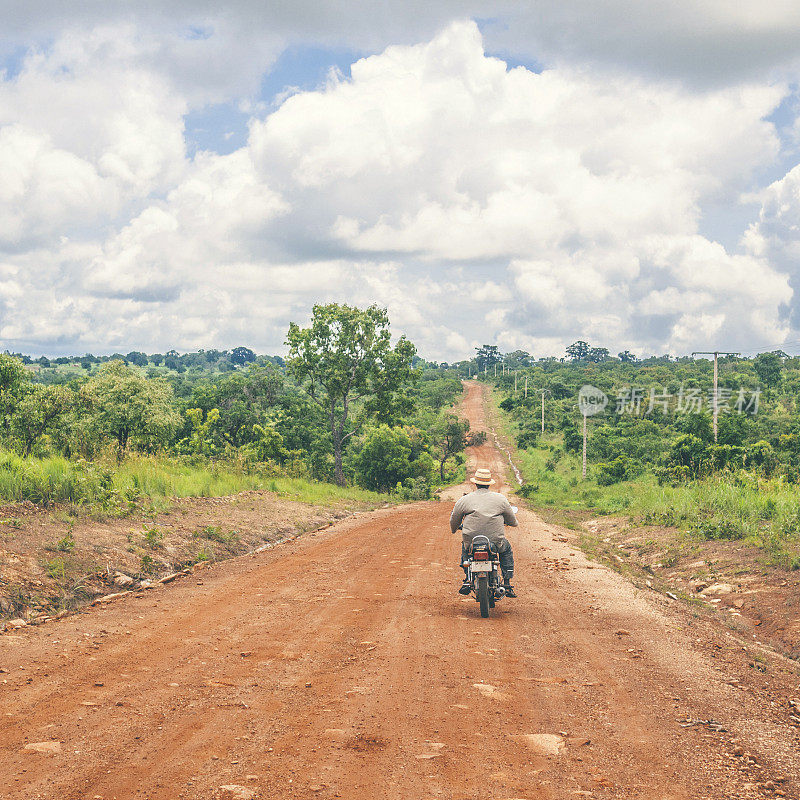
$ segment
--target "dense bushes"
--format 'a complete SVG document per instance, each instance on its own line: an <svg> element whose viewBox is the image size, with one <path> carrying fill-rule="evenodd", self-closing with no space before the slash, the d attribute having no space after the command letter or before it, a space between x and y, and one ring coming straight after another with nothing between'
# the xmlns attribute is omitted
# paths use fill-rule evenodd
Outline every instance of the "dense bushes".
<svg viewBox="0 0 800 800"><path fill-rule="evenodd" d="M435 465L432 458L426 451L420 433L412 428L398 427L392 428L386 425L381 425L368 431L359 451L352 460L358 482L367 488L386 492L410 479L421 478L430 482L435 474Z"/></svg>

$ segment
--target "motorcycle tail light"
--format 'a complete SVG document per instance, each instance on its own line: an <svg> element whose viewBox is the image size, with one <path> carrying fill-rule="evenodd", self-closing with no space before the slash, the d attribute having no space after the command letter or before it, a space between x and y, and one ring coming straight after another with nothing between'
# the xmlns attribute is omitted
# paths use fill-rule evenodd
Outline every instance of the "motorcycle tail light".
<svg viewBox="0 0 800 800"><path fill-rule="evenodd" d="M474 560L479 561L485 561L489 560L489 552L484 550L478 550L473 555Z"/></svg>

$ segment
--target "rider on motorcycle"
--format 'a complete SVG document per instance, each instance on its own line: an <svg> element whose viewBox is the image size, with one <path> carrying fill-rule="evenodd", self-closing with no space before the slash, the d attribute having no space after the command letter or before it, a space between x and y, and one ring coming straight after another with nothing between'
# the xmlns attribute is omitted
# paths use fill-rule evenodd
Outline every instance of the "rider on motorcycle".
<svg viewBox="0 0 800 800"><path fill-rule="evenodd" d="M499 555L500 564L503 574L506 597L516 597L511 582L514 570L513 552L510 544L505 537L504 525L518 526L515 514L507 498L502 494L489 490L489 486L495 483L488 468L479 468L470 480L476 487L475 491L463 495L456 503L450 517L451 530L455 534L463 525L461 566L469 556L469 551L474 535L485 535ZM464 567L465 579L458 591L465 596L470 593L470 584L467 578L467 571Z"/></svg>

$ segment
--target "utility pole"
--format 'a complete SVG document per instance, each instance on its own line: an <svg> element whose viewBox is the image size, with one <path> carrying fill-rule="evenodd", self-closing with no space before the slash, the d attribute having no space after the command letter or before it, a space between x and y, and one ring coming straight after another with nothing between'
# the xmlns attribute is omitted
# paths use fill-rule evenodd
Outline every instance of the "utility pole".
<svg viewBox="0 0 800 800"><path fill-rule="evenodd" d="M712 412L713 435L715 444L718 442L718 360L719 355L728 356L739 356L740 352L710 351L694 351L692 354L693 359L697 355L713 355L713 389Z"/></svg>
<svg viewBox="0 0 800 800"><path fill-rule="evenodd" d="M587 415L582 413L583 421L582 431L583 433L582 460L582 479L586 480L587 464Z"/></svg>
<svg viewBox="0 0 800 800"><path fill-rule="evenodd" d="M494 368L494 377L497 377L497 364L495 361Z"/></svg>
<svg viewBox="0 0 800 800"><path fill-rule="evenodd" d="M543 388L541 395L541 433L544 434L545 428L545 413L544 409L545 399L545 391Z"/></svg>
<svg viewBox="0 0 800 800"><path fill-rule="evenodd" d="M527 399L528 393L528 377L526 376L525 380L524 395L525 399Z"/></svg>
<svg viewBox="0 0 800 800"><path fill-rule="evenodd" d="M514 393L516 396L517 390L517 373L515 370L514 375Z"/></svg>

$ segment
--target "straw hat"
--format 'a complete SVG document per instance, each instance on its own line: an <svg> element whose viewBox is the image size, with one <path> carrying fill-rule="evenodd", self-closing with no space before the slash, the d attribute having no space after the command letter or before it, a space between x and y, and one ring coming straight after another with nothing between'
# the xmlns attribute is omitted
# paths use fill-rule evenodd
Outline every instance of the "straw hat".
<svg viewBox="0 0 800 800"><path fill-rule="evenodd" d="M474 477L469 480L479 486L488 486L496 483L491 477L490 470L486 468L480 468L476 470Z"/></svg>

